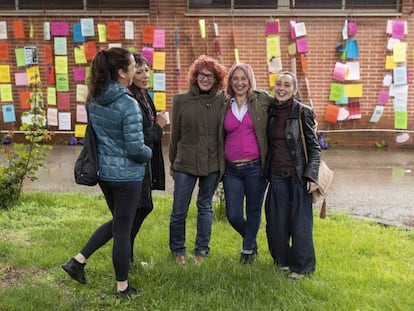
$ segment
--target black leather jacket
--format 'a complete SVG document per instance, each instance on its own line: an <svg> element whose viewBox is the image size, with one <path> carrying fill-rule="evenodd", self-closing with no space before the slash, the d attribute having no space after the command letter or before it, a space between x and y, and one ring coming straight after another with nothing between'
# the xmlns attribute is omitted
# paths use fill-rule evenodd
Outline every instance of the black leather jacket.
<svg viewBox="0 0 414 311"><path fill-rule="evenodd" d="M318 173L320 160L321 150L315 131L316 125L314 112L311 108L294 99L291 111L286 123L285 135L290 153L294 161L296 167L296 171L300 180L301 180L304 185L307 181L312 181L318 184ZM271 173L270 160L273 152L271 146L273 129L275 122L276 112L275 105L273 105L269 108L268 119L268 126L267 130L268 142L269 147L266 159L266 164L265 168L266 176L270 182ZM303 128L307 149L308 159L308 163L306 163L301 136L299 122L299 112L302 111Z"/></svg>

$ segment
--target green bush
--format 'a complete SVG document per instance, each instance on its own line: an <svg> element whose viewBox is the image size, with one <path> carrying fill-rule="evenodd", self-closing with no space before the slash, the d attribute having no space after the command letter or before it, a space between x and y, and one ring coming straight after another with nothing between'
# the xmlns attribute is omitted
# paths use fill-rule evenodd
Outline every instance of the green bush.
<svg viewBox="0 0 414 311"><path fill-rule="evenodd" d="M36 105L29 111L23 113L23 121L20 130L24 132L27 143L23 144L13 143L10 149L5 149L6 157L6 161L0 168L1 175L0 178L0 208L10 208L18 202L22 191L23 182L27 178L32 181L37 180L36 173L39 168L44 167L47 155L47 150L52 148L44 143L50 139L46 125L45 111Z"/></svg>

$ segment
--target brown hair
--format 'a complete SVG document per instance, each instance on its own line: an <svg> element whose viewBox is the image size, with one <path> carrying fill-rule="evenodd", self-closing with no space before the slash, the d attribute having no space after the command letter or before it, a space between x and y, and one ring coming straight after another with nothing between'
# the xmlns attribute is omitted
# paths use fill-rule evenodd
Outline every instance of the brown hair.
<svg viewBox="0 0 414 311"><path fill-rule="evenodd" d="M196 59L189 69L188 76L189 81L192 85L197 83L197 77L200 71L204 68L213 73L215 77L215 83L213 87L218 90L224 89L225 85L225 79L227 72L226 68L222 65L216 60L210 57L205 55L201 55L198 59Z"/></svg>
<svg viewBox="0 0 414 311"><path fill-rule="evenodd" d="M117 81L119 76L118 71L121 69L126 72L131 61L130 57L132 53L123 48L114 47L107 50L102 50L97 53L92 61L90 75L88 79L88 90L89 88L88 101L97 98L108 86L111 81Z"/></svg>

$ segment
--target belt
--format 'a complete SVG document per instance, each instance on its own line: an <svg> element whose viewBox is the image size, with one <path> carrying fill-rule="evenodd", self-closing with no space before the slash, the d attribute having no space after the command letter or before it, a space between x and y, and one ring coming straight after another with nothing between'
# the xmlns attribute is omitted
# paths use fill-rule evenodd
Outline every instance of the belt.
<svg viewBox="0 0 414 311"><path fill-rule="evenodd" d="M237 167L241 167L242 166L255 164L261 160L259 159L255 159L253 160L249 160L237 161L229 162L233 165Z"/></svg>

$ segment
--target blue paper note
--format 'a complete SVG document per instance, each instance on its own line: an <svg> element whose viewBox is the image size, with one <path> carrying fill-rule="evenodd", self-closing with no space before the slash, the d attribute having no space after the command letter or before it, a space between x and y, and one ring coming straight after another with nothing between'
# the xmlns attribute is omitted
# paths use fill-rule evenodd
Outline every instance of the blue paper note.
<svg viewBox="0 0 414 311"><path fill-rule="evenodd" d="M86 40L84 36L82 36L82 32L81 25L80 23L74 23L73 26L73 41L76 42L85 42Z"/></svg>
<svg viewBox="0 0 414 311"><path fill-rule="evenodd" d="M7 104L2 106L3 118L3 119L5 123L12 122L16 122L16 119L14 105L12 104Z"/></svg>
<svg viewBox="0 0 414 311"><path fill-rule="evenodd" d="M358 58L359 56L359 52L358 45L356 40L350 39L351 40L347 40L346 47L346 58Z"/></svg>

